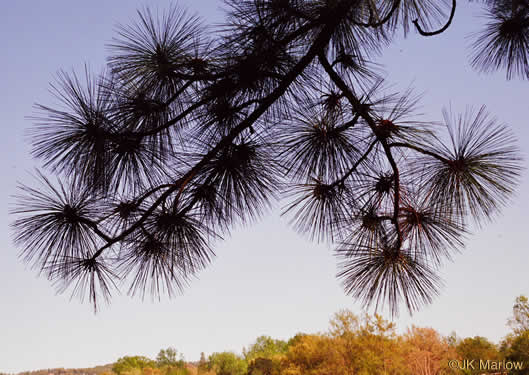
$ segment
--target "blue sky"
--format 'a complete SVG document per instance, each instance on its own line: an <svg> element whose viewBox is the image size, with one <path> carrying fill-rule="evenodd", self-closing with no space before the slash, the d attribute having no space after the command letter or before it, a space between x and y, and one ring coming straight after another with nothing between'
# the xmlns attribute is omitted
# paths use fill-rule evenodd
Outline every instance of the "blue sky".
<svg viewBox="0 0 529 375"><path fill-rule="evenodd" d="M336 266L331 247L312 243L294 232L276 208L257 223L234 231L230 237L215 246L217 258L181 296L161 302L115 295L112 305L94 315L90 306L70 299L68 294L57 295L49 282L21 262L12 243L7 212L18 181L30 182L29 173L39 163L31 159L25 133L32 123L24 117L33 115L33 102L53 103L48 84L59 69L81 69L85 61L96 70L104 65L106 54L105 44L111 40L116 23L128 23L145 1L112 1L94 0L87 2L21 0L1 3L0 35L2 41L0 108L3 133L0 150L3 162L0 198L5 208L0 233L2 240L0 256L0 373L58 367L85 367L113 362L121 356L138 354L154 357L161 348L173 346L189 360L197 360L201 352L232 350L239 351L263 334L286 340L298 332L324 331L332 314L341 308L348 308L360 314L362 306L344 294L335 276ZM460 336L481 335L497 342L509 331L505 324L516 296L529 293L529 237L527 226L529 180L525 172L517 196L496 221L474 231L464 251L442 269L445 286L440 297L411 318L404 310L396 321L400 331L412 324L433 327L445 335L454 331ZM412 32L409 37L390 46L378 61L385 63L389 81L397 88L405 88L412 84L420 92L425 92L422 109L429 119L440 120L442 107L450 104L462 112L468 104L477 107L483 104L500 120L511 125L523 150L526 162L529 143L528 81L505 81L503 72L482 76L469 67L466 35L480 28L479 7L465 2L459 6L453 25L446 33L434 38L423 38ZM221 21L220 1L186 1L180 2L210 23ZM170 1L150 1L151 6L166 8Z"/></svg>

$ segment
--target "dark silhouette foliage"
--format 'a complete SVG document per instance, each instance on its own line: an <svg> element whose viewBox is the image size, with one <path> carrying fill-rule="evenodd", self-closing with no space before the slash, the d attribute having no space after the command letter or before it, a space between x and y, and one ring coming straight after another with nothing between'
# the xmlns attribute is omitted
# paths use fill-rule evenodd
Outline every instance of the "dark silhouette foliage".
<svg viewBox="0 0 529 375"><path fill-rule="evenodd" d="M456 12L456 0L227 0L227 22L213 33L199 19L174 6L165 12L140 11L137 23L119 27L110 48L107 71L102 75L61 73L52 88L63 107L37 106L36 125L31 131L33 155L63 182L55 184L39 172L44 188L21 187L14 213L15 242L22 250L21 257L64 289L70 287L81 296L86 292L96 308L100 297L107 300L122 281L128 283L130 294L172 295L180 290L214 258L213 245L236 224L257 220L278 198L288 198L284 211L295 229L313 239L336 243L340 267L338 275L348 293L368 304L385 304L396 314L400 302L413 312L438 294L441 283L436 269L462 246L470 221L482 223L494 217L515 190L521 166L515 139L507 127L491 117L484 107L460 115L446 109L442 123L426 121L416 112L420 96L410 90L388 94L374 59L399 30L432 37L448 29ZM528 77L529 2L520 0L482 0L491 21L473 44L472 64L479 70L505 69L508 77Z"/></svg>

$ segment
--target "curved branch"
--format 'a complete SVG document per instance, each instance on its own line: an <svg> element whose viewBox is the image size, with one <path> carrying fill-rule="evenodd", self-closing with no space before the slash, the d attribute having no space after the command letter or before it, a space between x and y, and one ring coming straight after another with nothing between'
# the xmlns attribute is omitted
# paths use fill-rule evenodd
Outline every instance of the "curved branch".
<svg viewBox="0 0 529 375"><path fill-rule="evenodd" d="M419 33L420 34L424 36L432 36L437 35L443 32L450 26L455 14L456 6L456 0L452 0L452 6L451 13L449 19L445 25L440 29L432 32L427 32L423 30L422 29L419 25L418 23L418 19L414 19L413 23Z"/></svg>

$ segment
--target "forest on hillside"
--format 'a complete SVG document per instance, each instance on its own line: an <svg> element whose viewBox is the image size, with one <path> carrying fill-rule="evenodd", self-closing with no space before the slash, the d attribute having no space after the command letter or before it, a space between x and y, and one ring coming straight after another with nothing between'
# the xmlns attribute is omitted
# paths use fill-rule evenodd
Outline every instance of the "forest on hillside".
<svg viewBox="0 0 529 375"><path fill-rule="evenodd" d="M285 341L266 336L259 337L239 354L229 351L213 353L208 356L202 353L198 362L186 362L183 356L174 348L162 349L154 360L140 355L120 357L115 363L90 369L59 369L24 372L17 375L256 375L414 375L469 374L504 374L529 375L529 299L520 295L514 303L512 317L507 321L510 331L500 343L496 344L481 336L461 338L455 334L445 337L432 328L411 326L404 334L396 334L396 325L375 314L359 316L348 310L339 310L330 320L328 330L322 333L300 333Z"/></svg>

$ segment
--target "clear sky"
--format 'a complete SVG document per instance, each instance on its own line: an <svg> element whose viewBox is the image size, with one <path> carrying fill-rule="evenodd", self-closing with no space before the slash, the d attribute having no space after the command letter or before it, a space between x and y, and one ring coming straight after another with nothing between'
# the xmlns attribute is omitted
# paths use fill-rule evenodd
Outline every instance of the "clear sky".
<svg viewBox="0 0 529 375"><path fill-rule="evenodd" d="M324 331L332 314L342 307L360 313L362 306L344 294L335 276L336 264L330 247L312 243L292 231L276 209L256 224L234 231L231 237L214 247L218 256L182 296L160 302L116 295L111 305L94 316L91 306L69 298L67 294L57 296L49 282L18 260L8 225L12 219L7 212L17 181L31 182L28 173L39 164L31 159L24 135L32 123L24 117L33 114L33 102L53 103L47 86L59 69L80 69L86 61L96 70L103 66L106 56L105 44L111 40L116 23L128 23L145 1L130 0L52 1L19 0L0 2L0 35L2 50L0 61L0 95L2 176L0 198L5 209L0 230L0 373L58 367L85 367L112 362L124 355L143 355L154 357L161 348L173 346L189 360L198 360L200 353L228 350L239 351L263 334L286 340L298 332ZM442 269L445 286L440 297L411 318L404 310L396 321L400 331L412 324L432 327L447 335L454 331L460 336L481 335L497 342L509 331L506 325L515 297L521 294L529 295L529 235L527 223L529 180L525 172L518 195L495 222L475 231L465 250ZM464 110L466 105L484 105L501 120L511 125L519 140L527 165L529 141L529 87L527 81L505 81L504 74L480 75L469 67L466 34L480 28L479 6L461 2L452 27L447 32L434 38L423 38L412 32L408 39L393 44L378 61L386 64L388 80L403 89L411 84L424 93L423 110L431 120L441 119L441 108L451 103L454 109ZM188 0L181 3L203 16L208 23L221 21L220 0ZM152 6L167 7L170 1L148 1Z"/></svg>

